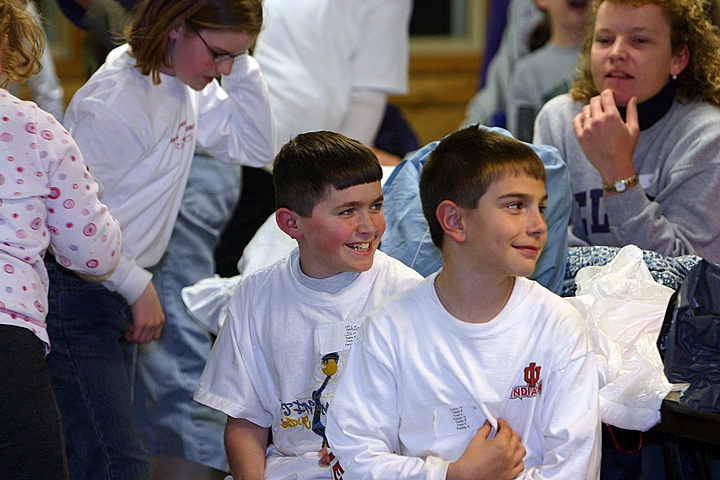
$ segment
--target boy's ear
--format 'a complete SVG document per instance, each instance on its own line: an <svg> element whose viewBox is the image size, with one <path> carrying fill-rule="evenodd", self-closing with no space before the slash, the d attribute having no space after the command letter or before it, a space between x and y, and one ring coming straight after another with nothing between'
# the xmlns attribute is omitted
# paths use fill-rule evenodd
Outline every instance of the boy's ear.
<svg viewBox="0 0 720 480"><path fill-rule="evenodd" d="M463 211L457 204L449 200L443 200L438 206L436 210L436 217L440 224L446 236L458 243L465 242L466 234L464 227L464 220L462 215Z"/></svg>
<svg viewBox="0 0 720 480"><path fill-rule="evenodd" d="M277 224L282 231L294 239L298 239L302 237L302 231L297 220L297 214L291 210L285 207L281 207L275 211L275 216Z"/></svg>

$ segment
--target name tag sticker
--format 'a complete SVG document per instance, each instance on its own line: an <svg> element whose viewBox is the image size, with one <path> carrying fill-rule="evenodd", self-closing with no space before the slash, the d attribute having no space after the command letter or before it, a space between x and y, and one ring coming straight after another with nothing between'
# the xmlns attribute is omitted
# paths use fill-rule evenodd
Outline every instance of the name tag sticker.
<svg viewBox="0 0 720 480"><path fill-rule="evenodd" d="M484 422L485 418L477 405L473 402L469 400L455 405L447 405L436 408L434 414L434 423L436 436L439 437L460 433L467 433L469 430L473 432L477 431Z"/></svg>
<svg viewBox="0 0 720 480"><path fill-rule="evenodd" d="M356 336L359 325L354 323L340 323L336 324L326 324L317 326L320 345L320 353L323 355L328 353L344 351L349 349Z"/></svg>

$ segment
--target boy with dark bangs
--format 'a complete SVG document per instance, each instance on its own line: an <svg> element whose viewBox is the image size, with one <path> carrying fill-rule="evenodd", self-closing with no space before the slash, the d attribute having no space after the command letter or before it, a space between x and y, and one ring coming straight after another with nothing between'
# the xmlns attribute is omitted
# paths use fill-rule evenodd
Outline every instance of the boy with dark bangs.
<svg viewBox="0 0 720 480"><path fill-rule="evenodd" d="M273 174L276 196L276 220L281 230L297 241L298 247L289 257L246 277L230 300L228 320L224 324L210 356L195 396L195 400L229 414L225 435L226 450L234 478L253 479L310 479L333 478L333 469L321 467L319 460L326 454L325 416L357 327L369 310L386 297L415 285L423 278L415 271L377 250L385 227L381 185L382 169L373 152L359 142L333 132L314 132L299 135L282 148L274 162ZM270 432L274 443L267 448Z"/></svg>

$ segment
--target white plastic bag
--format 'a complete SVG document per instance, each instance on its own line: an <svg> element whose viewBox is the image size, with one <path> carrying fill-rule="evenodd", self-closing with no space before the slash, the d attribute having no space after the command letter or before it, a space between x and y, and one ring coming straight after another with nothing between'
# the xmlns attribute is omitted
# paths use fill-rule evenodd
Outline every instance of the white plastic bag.
<svg viewBox="0 0 720 480"><path fill-rule="evenodd" d="M611 262L601 267L590 266L582 269L577 273L575 281L578 287L576 296L567 298L583 315L595 343L599 377L601 419L604 423L631 430L646 431L660 422L660 405L673 386L668 381L663 370L664 366L656 347L656 342L670 298L673 290L656 282L643 260L643 253L637 246L630 245L621 249Z"/></svg>

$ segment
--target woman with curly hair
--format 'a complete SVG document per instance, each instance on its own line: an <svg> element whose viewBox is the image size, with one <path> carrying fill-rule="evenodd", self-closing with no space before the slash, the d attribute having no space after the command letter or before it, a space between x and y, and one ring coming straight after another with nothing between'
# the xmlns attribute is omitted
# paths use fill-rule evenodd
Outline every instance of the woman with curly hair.
<svg viewBox="0 0 720 480"><path fill-rule="evenodd" d="M536 121L534 141L556 146L567 163L574 200L569 239L571 245L600 245L620 247L630 244L668 256L695 254L720 263L720 204L720 90L720 35L708 16L709 4L703 0L594 0L591 27L583 44L575 81L569 93L553 99L543 107ZM660 448L649 435L612 428L604 430L601 479L663 478ZM687 461L682 469L693 468ZM614 445L620 445L620 454Z"/></svg>
<svg viewBox="0 0 720 480"><path fill-rule="evenodd" d="M556 146L567 163L574 197L570 243L617 246L631 244L669 256L696 254L720 263L720 216L707 213L720 211L720 128L720 56L720 36L707 15L707 2L700 0L594 0L592 26L584 43L578 66L578 77L569 93L555 98L544 106L537 118L534 141Z"/></svg>

